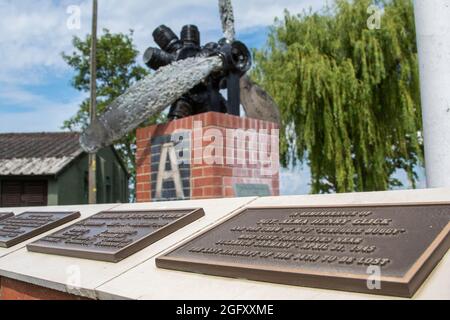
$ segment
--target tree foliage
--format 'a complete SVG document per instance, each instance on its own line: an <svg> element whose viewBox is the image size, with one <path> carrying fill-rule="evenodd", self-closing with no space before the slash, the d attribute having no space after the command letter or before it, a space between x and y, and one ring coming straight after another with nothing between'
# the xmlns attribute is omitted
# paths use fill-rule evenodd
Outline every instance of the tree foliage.
<svg viewBox="0 0 450 320"><path fill-rule="evenodd" d="M402 184L392 175L399 169L406 171L413 187L418 178L413 168L423 162L423 148L420 134L422 125L419 90L418 60L412 0L393 0L375 1L382 13L380 29L369 30L367 22L371 14L368 8L374 4L373 0L338 0L318 13L306 12L293 16L287 10L283 19L274 22L265 48L255 51L256 68L251 76L271 93L280 107L283 121L281 135L281 158L284 166L298 161L305 162L312 168L312 193L384 190Z"/></svg>
<svg viewBox="0 0 450 320"><path fill-rule="evenodd" d="M105 28L102 35L97 39L97 112L99 116L113 100L122 94L132 85L146 76L148 72L136 62L139 53L136 49L133 43L133 32L126 34L121 33L113 34ZM72 41L74 50L71 54L64 53L62 54L64 61L76 71L72 80L72 86L80 91L89 93L90 89L90 56L91 36L87 35L84 39L75 36ZM131 182L135 182L135 166L136 136L134 131L119 141L115 147L126 164L131 175ZM65 122L63 128L71 130L82 130L89 124L89 98L86 98L81 104L77 114ZM148 120L144 125L152 124L158 121L161 116L157 115Z"/></svg>

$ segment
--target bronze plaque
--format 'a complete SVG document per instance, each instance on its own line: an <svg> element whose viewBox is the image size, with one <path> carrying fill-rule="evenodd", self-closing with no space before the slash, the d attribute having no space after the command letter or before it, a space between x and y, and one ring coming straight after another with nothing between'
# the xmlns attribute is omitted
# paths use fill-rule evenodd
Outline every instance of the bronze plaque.
<svg viewBox="0 0 450 320"><path fill-rule="evenodd" d="M252 196L267 197L272 195L270 188L268 184L235 184L234 187L236 197L250 197Z"/></svg>
<svg viewBox="0 0 450 320"><path fill-rule="evenodd" d="M110 262L118 262L137 252L183 227L204 216L204 209L182 209L178 210L127 211L108 211L99 213L30 244L26 247L29 251L103 261Z"/></svg>
<svg viewBox="0 0 450 320"><path fill-rule="evenodd" d="M3 220L11 217L14 216L14 213L10 212L0 212L0 220Z"/></svg>
<svg viewBox="0 0 450 320"><path fill-rule="evenodd" d="M8 218L4 220L0 221L0 247L8 248L55 228L80 217L80 212L26 212L19 215Z"/></svg>
<svg viewBox="0 0 450 320"><path fill-rule="evenodd" d="M425 205L423 206L389 206L322 208L256 208L246 209L166 254L157 258L156 263L158 267L176 270L292 285L406 297L412 297L436 265L442 258L450 247L450 205Z"/></svg>

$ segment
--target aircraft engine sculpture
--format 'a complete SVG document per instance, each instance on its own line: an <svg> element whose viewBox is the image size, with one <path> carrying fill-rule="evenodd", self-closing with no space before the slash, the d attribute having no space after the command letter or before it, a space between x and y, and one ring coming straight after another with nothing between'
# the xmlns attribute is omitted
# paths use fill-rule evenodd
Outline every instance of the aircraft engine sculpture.
<svg viewBox="0 0 450 320"><path fill-rule="evenodd" d="M214 111L239 115L241 100L247 116L258 119L276 122L280 120L279 110L275 102L265 91L250 80L246 73L251 67L251 54L242 42L235 40L234 16L231 0L218 0L224 38L216 43L211 43L201 46L199 29L193 25L184 26L179 39L168 27L162 25L153 32L154 39L160 48L149 48L144 55L144 62L155 72L135 84L110 104L105 112L95 119L81 135L80 144L86 152L93 153L106 146L110 145L135 129L148 118L170 106L169 117L172 120L209 111ZM227 100L220 93L221 88L229 90Z"/></svg>

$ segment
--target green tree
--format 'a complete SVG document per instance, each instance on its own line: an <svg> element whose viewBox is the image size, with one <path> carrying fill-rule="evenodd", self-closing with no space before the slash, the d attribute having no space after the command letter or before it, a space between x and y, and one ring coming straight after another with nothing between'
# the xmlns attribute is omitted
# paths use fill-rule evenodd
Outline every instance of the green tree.
<svg viewBox="0 0 450 320"><path fill-rule="evenodd" d="M113 100L122 94L132 85L146 76L148 72L136 62L139 53L136 49L133 43L133 30L126 34L121 33L113 34L105 28L102 35L97 40L97 112L99 116ZM72 86L80 91L88 93L90 90L90 52L91 36L87 35L84 39L75 36L72 41L74 50L71 54L63 53L62 56L66 63L74 69L75 73L72 82ZM131 175L131 179L130 183L134 185L136 172L135 168L136 134L132 132L120 140L115 146L119 154L126 164ZM86 98L81 104L79 109L76 115L64 122L63 128L75 131L84 129L89 124L89 98ZM158 114L147 121L142 125L147 125L155 123L162 117ZM135 196L132 189L132 196Z"/></svg>
<svg viewBox="0 0 450 320"><path fill-rule="evenodd" d="M422 124L419 91L418 61L412 0L373 1L369 0L337 0L318 13L304 12L295 16L286 11L283 20L276 19L269 34L267 44L263 49L255 51L256 66L252 75L254 79L271 93L280 106L282 118L281 144L280 148L283 166L298 162L309 164L312 174L312 193L319 193L384 190L401 184L393 175L398 169L406 171L414 188L418 178L414 170L416 166L423 163L423 149L421 135ZM381 9L381 24L379 29L368 28L368 21L372 13L368 8L375 3Z"/></svg>

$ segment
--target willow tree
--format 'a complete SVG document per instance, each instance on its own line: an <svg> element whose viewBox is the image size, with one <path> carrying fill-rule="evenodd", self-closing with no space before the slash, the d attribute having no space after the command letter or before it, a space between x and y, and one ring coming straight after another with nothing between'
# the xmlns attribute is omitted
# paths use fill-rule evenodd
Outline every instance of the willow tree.
<svg viewBox="0 0 450 320"><path fill-rule="evenodd" d="M282 161L285 166L300 161L309 164L312 174L312 193L384 190L401 184L394 173L398 170L405 170L413 187L418 179L414 169L423 162L422 142L420 136L422 122L420 106L418 64L413 7L411 0L375 1L380 10L381 18L379 28L368 28L374 11L368 10L374 2L370 0L338 0L318 13L309 12L293 15L286 11L283 19L277 19L271 29L266 46L255 53L256 67L252 77L271 93L280 107L283 121L280 148Z"/></svg>

